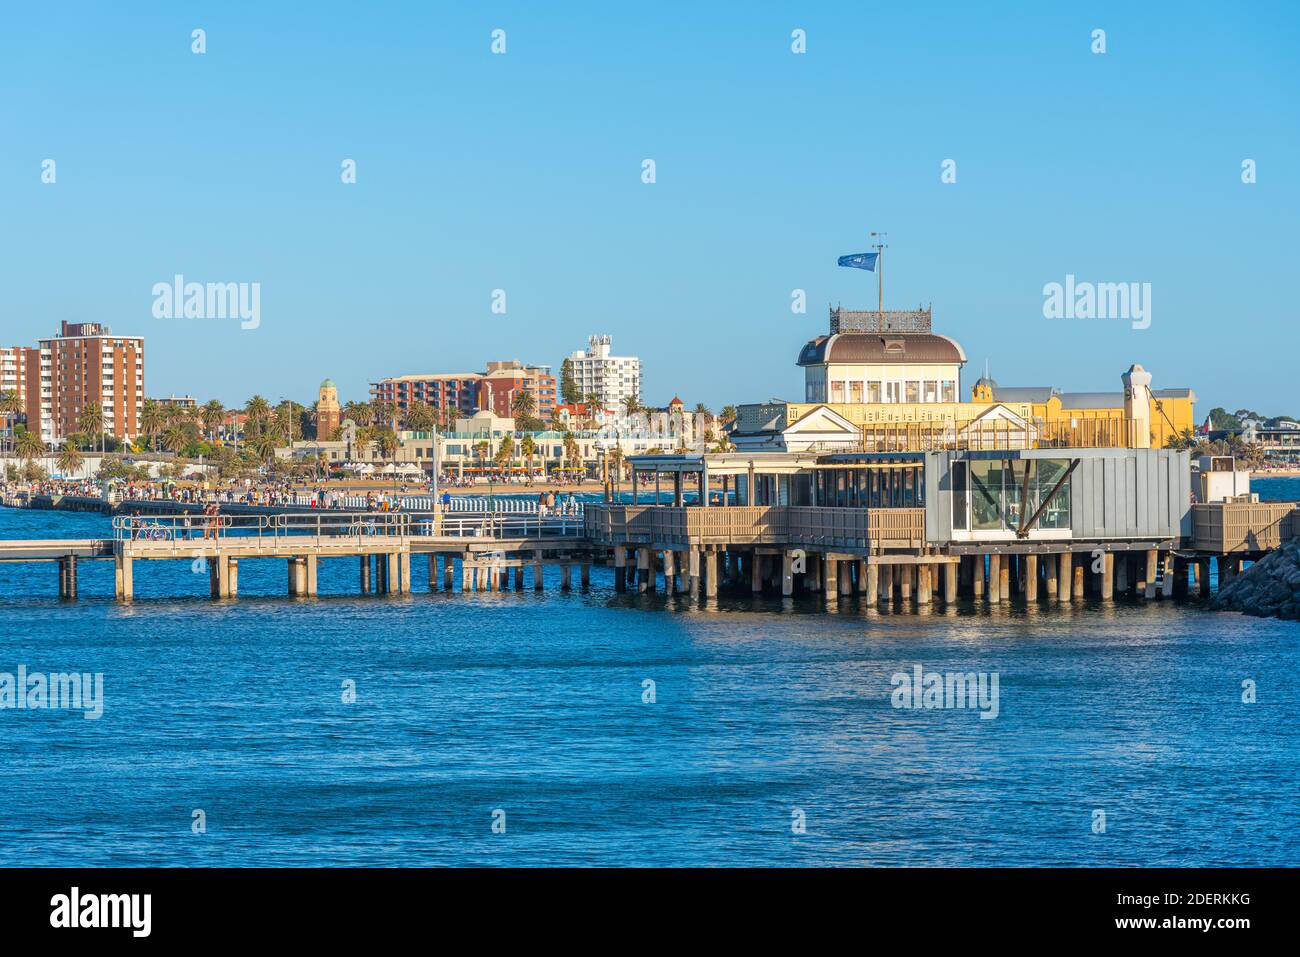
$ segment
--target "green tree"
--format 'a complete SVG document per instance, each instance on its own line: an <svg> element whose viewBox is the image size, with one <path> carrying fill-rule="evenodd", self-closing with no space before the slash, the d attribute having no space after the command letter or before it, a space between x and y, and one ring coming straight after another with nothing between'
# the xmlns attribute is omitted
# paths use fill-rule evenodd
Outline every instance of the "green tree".
<svg viewBox="0 0 1300 957"><path fill-rule="evenodd" d="M225 410L221 402L213 398L203 406L200 415L203 424L211 441L216 442L219 429L224 420Z"/></svg>
<svg viewBox="0 0 1300 957"><path fill-rule="evenodd" d="M244 410L247 420L249 431L261 431L269 422L271 415L271 407L268 401L259 394L255 394L246 404Z"/></svg>
<svg viewBox="0 0 1300 957"><path fill-rule="evenodd" d="M71 476L73 472L78 472L84 463L84 456L76 447L65 444L64 448L57 454L56 463L61 473L66 476Z"/></svg>
<svg viewBox="0 0 1300 957"><path fill-rule="evenodd" d="M176 422L168 426L162 437L164 447L169 451L178 456L182 455L197 438L195 424L191 422Z"/></svg>
<svg viewBox="0 0 1300 957"><path fill-rule="evenodd" d="M30 464L32 460L42 457L47 453L47 447L38 434L24 428L17 435L15 442L15 451L18 457L26 464Z"/></svg>
<svg viewBox="0 0 1300 957"><path fill-rule="evenodd" d="M617 489L621 481L623 464L624 464L625 457L621 447L615 446L607 455L609 475L615 489Z"/></svg>
<svg viewBox="0 0 1300 957"><path fill-rule="evenodd" d="M560 375L560 392L562 401L567 404L576 404L582 401L580 389L573 377L573 364L571 358L567 357L562 361Z"/></svg>
<svg viewBox="0 0 1300 957"><path fill-rule="evenodd" d="M570 468L577 468L582 465L581 452L576 437L572 431L567 431L563 434L562 441L562 445L564 452L564 460Z"/></svg>
<svg viewBox="0 0 1300 957"><path fill-rule="evenodd" d="M400 444L397 434L390 426L381 426L375 430L374 441L384 459L389 460L393 459Z"/></svg>
<svg viewBox="0 0 1300 957"><path fill-rule="evenodd" d="M250 438L249 443L258 461L262 463L269 463L274 456L274 452L279 445L279 437L274 429L269 428L258 431L254 436Z"/></svg>
<svg viewBox="0 0 1300 957"><path fill-rule="evenodd" d="M405 418L407 429L418 432L432 432L437 424L437 417L433 408L424 401L416 401L408 408Z"/></svg>
<svg viewBox="0 0 1300 957"><path fill-rule="evenodd" d="M84 406L78 420L78 429L92 436L100 436L101 452L104 448L104 428L105 418L102 408L99 403L91 401Z"/></svg>
<svg viewBox="0 0 1300 957"><path fill-rule="evenodd" d="M165 408L154 399L145 399L141 410L140 421L140 430L156 448L156 440L165 428L167 423Z"/></svg>
<svg viewBox="0 0 1300 957"><path fill-rule="evenodd" d="M510 467L513 456L513 439L507 435L502 441L494 457L494 461L498 468L505 469Z"/></svg>
<svg viewBox="0 0 1300 957"><path fill-rule="evenodd" d="M374 421L374 411L369 403L363 402L350 401L343 406L342 415L344 419L351 419L357 426L362 427L369 425Z"/></svg>
<svg viewBox="0 0 1300 957"><path fill-rule="evenodd" d="M629 417L636 415L642 408L640 400L638 395L633 394L626 397L623 401L624 412Z"/></svg>
<svg viewBox="0 0 1300 957"><path fill-rule="evenodd" d="M14 391L0 392L0 419L6 420L6 427L11 433L11 440L15 420L24 410L24 404L20 395ZM4 453L3 445L0 445L0 456Z"/></svg>
<svg viewBox="0 0 1300 957"><path fill-rule="evenodd" d="M520 445L520 451L526 462L529 474L531 477L533 466L533 460L536 453L536 444L531 434L525 434L522 439Z"/></svg>
<svg viewBox="0 0 1300 957"><path fill-rule="evenodd" d="M724 426L730 424L736 420L737 416L737 411L735 405L725 405L722 409L718 419Z"/></svg>
<svg viewBox="0 0 1300 957"><path fill-rule="evenodd" d="M396 404L383 400L375 400L370 403L372 414L372 424L392 426L395 420L397 409Z"/></svg>
<svg viewBox="0 0 1300 957"><path fill-rule="evenodd" d="M1209 412L1210 425L1212 429L1218 430L1239 429L1242 427L1240 419L1237 415L1230 414L1224 409L1220 407L1216 407Z"/></svg>
<svg viewBox="0 0 1300 957"><path fill-rule="evenodd" d="M532 418L536 411L536 403L535 398L529 389L525 388L517 392L514 396L511 403L511 412L516 419L523 418Z"/></svg>

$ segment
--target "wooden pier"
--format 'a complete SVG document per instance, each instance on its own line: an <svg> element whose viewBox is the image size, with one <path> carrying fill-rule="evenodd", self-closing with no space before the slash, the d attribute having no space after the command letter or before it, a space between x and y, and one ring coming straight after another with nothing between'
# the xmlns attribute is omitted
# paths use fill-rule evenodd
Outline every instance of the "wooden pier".
<svg viewBox="0 0 1300 957"><path fill-rule="evenodd" d="M0 541L0 563L55 563L59 571L59 596L72 600L78 596L78 563L89 559L114 562L114 594L118 601L132 601L141 563L184 561L208 574L211 598L237 598L240 564L251 560L276 559L286 562L286 592L294 598L318 595L319 562L328 559L353 559L358 567L358 594L410 594L413 574L425 573L429 591L454 591L458 576L462 592L502 591L511 586L524 590L526 573L531 570L532 590L543 590L546 566L560 567L561 589L574 588L574 566L579 587L589 587L591 562L605 559L606 551L591 548L575 519L479 516L424 520L407 514L317 512L302 514L196 516L189 514L148 518L119 516L113 520L113 539Z"/></svg>
<svg viewBox="0 0 1300 957"><path fill-rule="evenodd" d="M867 606L921 606L972 599L993 605L1014 601L1079 602L1091 596L1108 602L1124 594L1147 599L1209 596L1213 561L1221 588L1249 562L1300 535L1300 509L1293 503L1224 502L1191 506L1190 534L1097 538L1030 538L983 542L936 540L923 507L588 505L581 520L480 516L452 519L381 513L314 512L305 514L131 517L113 519L113 538L0 541L0 563L52 563L57 565L60 597L78 597L78 568L82 561L113 561L115 598L131 602L142 563L186 561L207 573L212 598L237 598L241 563L266 559L285 561L288 596L316 597L321 560L351 559L356 565L358 594L407 595L417 574L426 577L428 590L470 593L543 588L546 566L559 567L561 588L589 587L593 563L612 567L615 590L715 597L724 588L785 596L816 595L829 606L852 595Z"/></svg>

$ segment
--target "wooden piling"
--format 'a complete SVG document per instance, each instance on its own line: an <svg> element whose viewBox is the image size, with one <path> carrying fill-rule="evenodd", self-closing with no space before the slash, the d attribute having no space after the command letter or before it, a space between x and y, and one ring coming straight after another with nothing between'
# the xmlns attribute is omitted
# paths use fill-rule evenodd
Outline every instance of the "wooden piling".
<svg viewBox="0 0 1300 957"><path fill-rule="evenodd" d="M930 605L932 598L932 565L928 563L923 563L917 566L917 602L918 606Z"/></svg>

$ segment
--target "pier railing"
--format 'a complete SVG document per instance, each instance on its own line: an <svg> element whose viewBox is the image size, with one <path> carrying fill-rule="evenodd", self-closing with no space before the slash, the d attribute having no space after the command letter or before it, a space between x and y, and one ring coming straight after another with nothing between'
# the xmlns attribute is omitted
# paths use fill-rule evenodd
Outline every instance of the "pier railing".
<svg viewBox="0 0 1300 957"><path fill-rule="evenodd" d="M434 536L449 537L486 537L499 539L577 537L583 535L583 522L581 516L501 513L460 513L435 520L432 515L373 512L340 512L329 510L315 510L304 513L132 516L116 516L113 520L114 539L126 541L163 542L192 542L197 540L260 537L284 538L306 536L337 538Z"/></svg>
<svg viewBox="0 0 1300 957"><path fill-rule="evenodd" d="M685 507L645 505L589 505L584 512L585 534L594 542L605 544L704 545L715 544L869 548L921 548L924 544L924 508L878 508L874 509L789 506Z"/></svg>
<svg viewBox="0 0 1300 957"><path fill-rule="evenodd" d="M1193 528L1192 547L1198 550L1219 554L1264 552L1300 536L1300 507L1295 503L1214 502L1192 505Z"/></svg>
<svg viewBox="0 0 1300 957"><path fill-rule="evenodd" d="M192 514L152 516L115 516L112 521L114 539L124 541L174 542L245 537L293 537L308 536L323 537L406 536L410 534L411 516L401 513L357 513L317 511L311 513L241 514L222 514L214 515Z"/></svg>

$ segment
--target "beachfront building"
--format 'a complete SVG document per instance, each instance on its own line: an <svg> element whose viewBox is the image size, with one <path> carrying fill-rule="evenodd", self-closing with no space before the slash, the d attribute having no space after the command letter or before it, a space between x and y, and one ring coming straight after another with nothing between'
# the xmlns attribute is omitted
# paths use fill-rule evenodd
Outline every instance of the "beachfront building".
<svg viewBox="0 0 1300 957"><path fill-rule="evenodd" d="M382 379L370 385L370 400L385 402L403 412L417 403L426 403L439 413L451 416L473 413L477 409L479 373L464 372L458 373L406 375Z"/></svg>
<svg viewBox="0 0 1300 957"><path fill-rule="evenodd" d="M16 399L18 407L17 412L6 412L0 409L0 431L10 435L14 425L25 417L28 409L39 409L41 398L40 349L20 346L9 347L0 347L0 396L11 395Z"/></svg>
<svg viewBox="0 0 1300 957"><path fill-rule="evenodd" d="M588 338L588 349L572 352L568 358L574 383L581 398L595 396L597 403L605 407L620 408L627 399L641 396L641 360L636 357L612 355L612 338L608 335L594 335Z"/></svg>
<svg viewBox="0 0 1300 957"><path fill-rule="evenodd" d="M516 397L525 390L533 394L536 417L545 422L550 421L556 404L556 382L548 367L527 365L516 360L488 362L485 372L407 375L382 379L370 385L370 399L392 404L400 414L417 403L426 403L449 422L457 416L470 415L479 410L490 410L499 415L511 415Z"/></svg>
<svg viewBox="0 0 1300 957"><path fill-rule="evenodd" d="M35 348L17 346L0 349L0 393L13 392L19 398L28 428L48 444L58 444L69 434L81 431L79 420L87 406L96 402L103 411L103 433L120 439L137 436L144 397L144 350L142 337L115 336L108 326L98 323L71 323L64 321L57 336L41 339ZM13 423L0 423L6 429Z"/></svg>
<svg viewBox="0 0 1300 957"><path fill-rule="evenodd" d="M79 421L87 406L96 402L102 410L104 434L121 439L133 439L139 434L140 416L144 399L144 338L114 335L109 326L99 323L71 323L63 321L58 335L39 340L40 385L39 411L27 408L29 428L36 432L38 423L42 439L48 443L59 443L69 434L81 431Z"/></svg>
<svg viewBox="0 0 1300 957"><path fill-rule="evenodd" d="M956 447L1027 448L1045 445L1092 447L1161 447L1194 426L1194 392L1185 388L1152 390L1152 375L1136 363L1120 376L1122 389L1112 392L1067 393L1053 388L1003 388L986 375L973 386L970 401L961 401L960 374L967 357L958 342L932 333L930 309L901 312L853 312L831 309L830 334L814 338L801 349L798 362L805 372L805 402L772 402L739 406L731 439L738 447L773 448L785 440L780 437L808 414L827 408L859 430L861 447L868 451L919 450Z"/></svg>
<svg viewBox="0 0 1300 957"><path fill-rule="evenodd" d="M547 366L528 366L516 360L488 363L486 371L479 380L477 406L481 410L487 410L504 417L514 416L516 401L521 393L526 392L532 394L534 407L533 416L543 422L550 422L553 417L557 399L556 380Z"/></svg>
<svg viewBox="0 0 1300 957"><path fill-rule="evenodd" d="M809 403L854 404L917 404L955 403L960 393L960 372L967 359L960 345L950 338L931 332L931 310L876 312L852 311L835 307L830 310L830 333L807 342L801 351L797 362L805 371L805 401Z"/></svg>

